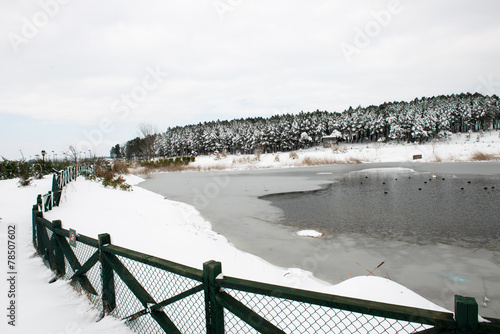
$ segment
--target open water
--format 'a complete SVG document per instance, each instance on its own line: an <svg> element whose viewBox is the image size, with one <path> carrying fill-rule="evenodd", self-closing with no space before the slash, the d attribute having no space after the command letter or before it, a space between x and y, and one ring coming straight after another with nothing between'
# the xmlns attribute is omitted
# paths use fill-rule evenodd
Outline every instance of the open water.
<svg viewBox="0 0 500 334"><path fill-rule="evenodd" d="M420 244L443 243L466 247L494 249L500 249L500 179L484 176L458 176L447 174L436 174L397 169L377 169L350 173L323 189L311 191L269 195L262 197L284 211L283 223L302 228L315 229L327 234L358 233L372 237L395 239Z"/></svg>

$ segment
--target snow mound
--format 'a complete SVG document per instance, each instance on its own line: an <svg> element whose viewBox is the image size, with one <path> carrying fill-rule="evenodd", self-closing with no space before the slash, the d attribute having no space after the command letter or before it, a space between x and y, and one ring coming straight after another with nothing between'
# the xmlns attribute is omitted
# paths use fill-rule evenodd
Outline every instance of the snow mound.
<svg viewBox="0 0 500 334"><path fill-rule="evenodd" d="M302 237L308 237L319 238L323 235L322 233L315 230L301 230L297 232L296 231L296 235Z"/></svg>

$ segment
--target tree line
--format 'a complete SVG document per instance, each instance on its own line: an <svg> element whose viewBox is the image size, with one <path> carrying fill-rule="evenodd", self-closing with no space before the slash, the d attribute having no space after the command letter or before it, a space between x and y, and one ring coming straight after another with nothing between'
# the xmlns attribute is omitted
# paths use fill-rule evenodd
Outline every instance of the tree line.
<svg viewBox="0 0 500 334"><path fill-rule="evenodd" d="M228 120L219 120L169 128L164 132L141 131L143 135L130 140L122 147L115 145L111 151L112 157L150 159L156 157L176 156L187 155L194 151L200 154L226 151L233 154L240 153L245 154L252 153L256 150L263 152L281 152L307 148L319 145L323 136L330 135L335 129L341 133L341 141L351 143L374 141L385 142L390 141L422 143L431 140L447 138L453 133L459 133L500 128L500 100L497 95L487 96L477 93L463 93L459 94L417 98L409 102L387 102L377 106L350 108L341 113L324 111L302 112L295 114L274 115L268 118L257 117Z"/></svg>

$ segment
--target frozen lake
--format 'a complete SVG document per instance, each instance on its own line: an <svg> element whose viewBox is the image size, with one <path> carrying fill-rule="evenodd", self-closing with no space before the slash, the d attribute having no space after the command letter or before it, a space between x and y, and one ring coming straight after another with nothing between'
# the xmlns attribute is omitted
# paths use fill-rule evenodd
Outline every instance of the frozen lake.
<svg viewBox="0 0 500 334"><path fill-rule="evenodd" d="M328 233L322 238L299 237L295 235L299 228L332 221L331 214L322 209L316 209L316 214L311 214L311 202L301 201L298 196L295 203L284 210L272 205L271 201L259 198L264 195L317 190L327 191L343 178L345 183L350 179L354 183L345 187L352 192L357 181L366 176L372 176L374 184L386 182L379 197L395 196L407 191L416 192L415 196L423 196L432 187L437 197L460 186L458 191L470 191L474 185L482 195L491 194L490 199L498 201L498 184L500 177L500 163L398 163L339 165L271 170L217 172L157 173L140 185L145 188L161 194L170 199L192 204L212 223L213 230L222 234L239 249L252 253L276 265L283 267L297 267L311 271L319 278L334 284L353 276L369 274L363 267L373 271L383 260L383 265L373 272L380 276L385 276L411 289L437 304L453 310L453 295L458 294L475 297L481 306L486 296L490 301L479 309L482 316L500 317L500 254L498 242L499 219L492 216L487 223L491 228L490 238L482 244L474 236L471 244L471 235L461 228L456 228L464 237L452 236L443 241L432 232L432 228L439 226L440 214L429 220L424 207L417 210L417 215L426 216L427 226L414 232L413 223L402 228L396 221L405 221L405 214L399 213L398 219L387 225L381 219L373 220L376 224L371 226L373 233L361 225L351 228L348 223L334 230L316 225ZM422 185L414 189L411 183L394 184L384 174L364 169L408 168L416 171L413 182L422 181ZM474 205L469 211L473 213L484 202L473 196ZM432 178L432 172L437 178L423 184L424 178ZM350 207L359 207L360 203L352 199ZM441 226L451 224L447 218L443 218ZM295 218L301 214L303 220L299 224ZM479 180L487 183L480 188ZM472 183L461 184L459 180ZM357 171L361 173L348 174Z"/></svg>

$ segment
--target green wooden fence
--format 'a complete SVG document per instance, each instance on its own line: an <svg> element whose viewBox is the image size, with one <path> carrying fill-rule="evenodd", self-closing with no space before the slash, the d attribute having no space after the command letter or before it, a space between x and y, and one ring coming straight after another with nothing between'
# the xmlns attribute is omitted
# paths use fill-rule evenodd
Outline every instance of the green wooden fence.
<svg viewBox="0 0 500 334"><path fill-rule="evenodd" d="M102 316L109 315L125 320L127 325L138 333L297 333L500 333L500 319L487 319L488 322L478 322L478 308L475 299L459 296L455 297L455 314L401 306L289 288L223 276L221 262L210 261L203 264L203 271L156 257L113 245L109 234L101 234L95 239L82 235L76 235L76 245L70 243L70 231L63 228L60 220L50 221L43 218L43 211L53 207L56 196L52 195L52 206L43 201L49 197L39 196L33 208L33 243L46 263L59 277L70 281L77 290L87 295L93 304L101 310Z"/></svg>

